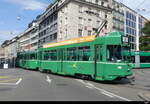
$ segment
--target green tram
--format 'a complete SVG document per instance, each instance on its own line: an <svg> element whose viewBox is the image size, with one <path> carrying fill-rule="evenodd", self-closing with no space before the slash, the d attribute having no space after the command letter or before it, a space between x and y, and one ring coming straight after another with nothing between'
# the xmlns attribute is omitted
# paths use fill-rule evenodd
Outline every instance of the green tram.
<svg viewBox="0 0 150 104"><path fill-rule="evenodd" d="M141 51L139 52L140 58L140 68L150 68L150 52L147 52ZM134 62L132 62L133 64L132 63L133 68L137 68L135 62L135 60L136 52L131 52L132 61Z"/></svg>
<svg viewBox="0 0 150 104"><path fill-rule="evenodd" d="M125 53L129 53L130 51L130 46L128 43L124 42L124 37L122 32L113 32L111 33L110 33L106 36L100 37L90 36L73 39L60 42L56 43L52 43L46 44L41 48L39 48L37 52L35 52L34 51L34 55L30 52L20 53L18 55L17 62L19 67L30 69L37 69L42 72L46 71L63 75L75 76L85 78L91 78L95 80L108 81L124 78L133 74L132 69L132 65L130 64L131 56L127 56L123 54ZM35 57L32 59L32 55Z"/></svg>
<svg viewBox="0 0 150 104"><path fill-rule="evenodd" d="M32 69L35 70L39 68L38 52L39 51L33 51L35 52L23 52L17 53L16 66L19 67L28 69Z"/></svg>

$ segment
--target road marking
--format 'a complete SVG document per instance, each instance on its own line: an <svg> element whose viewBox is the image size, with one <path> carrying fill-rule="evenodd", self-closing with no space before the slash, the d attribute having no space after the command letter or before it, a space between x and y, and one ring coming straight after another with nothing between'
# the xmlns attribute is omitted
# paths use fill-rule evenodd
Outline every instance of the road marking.
<svg viewBox="0 0 150 104"><path fill-rule="evenodd" d="M83 80L77 79L77 81L83 83L85 85L87 86L85 87L92 88L99 90L101 93L106 95L110 97L116 97L125 101L133 101L128 99L117 95L107 91L106 90L95 87L94 85L88 82L89 83L84 82Z"/></svg>
<svg viewBox="0 0 150 104"><path fill-rule="evenodd" d="M7 80L7 81L3 81L3 83L0 83L0 85L18 85L22 81L22 78L20 78L20 79L18 78L17 79ZM4 83L4 82L10 82L10 81L13 81L19 79L16 83ZM2 81L1 82L2 82Z"/></svg>
<svg viewBox="0 0 150 104"><path fill-rule="evenodd" d="M87 85L92 87L96 87L94 85L88 82Z"/></svg>
<svg viewBox="0 0 150 104"><path fill-rule="evenodd" d="M85 86L88 88L93 89L93 87L89 86Z"/></svg>
<svg viewBox="0 0 150 104"><path fill-rule="evenodd" d="M52 80L51 80L49 76L48 75L46 81L49 83L51 83Z"/></svg>
<svg viewBox="0 0 150 104"><path fill-rule="evenodd" d="M108 94L104 92L100 92L103 94L109 97L113 98L114 96Z"/></svg>
<svg viewBox="0 0 150 104"><path fill-rule="evenodd" d="M0 76L0 79L4 79L9 78L9 76Z"/></svg>
<svg viewBox="0 0 150 104"><path fill-rule="evenodd" d="M8 82L13 81L19 80L19 78L15 78L17 79L13 79L0 81L0 83Z"/></svg>
<svg viewBox="0 0 150 104"><path fill-rule="evenodd" d="M20 78L16 83L17 86L22 80L22 78Z"/></svg>
<svg viewBox="0 0 150 104"><path fill-rule="evenodd" d="M95 87L94 88L102 92L104 92L110 95L121 99L127 101L132 101L128 99L117 95L107 91L106 90Z"/></svg>
<svg viewBox="0 0 150 104"><path fill-rule="evenodd" d="M83 80L79 79L76 79L76 81L80 82L86 85L86 84Z"/></svg>

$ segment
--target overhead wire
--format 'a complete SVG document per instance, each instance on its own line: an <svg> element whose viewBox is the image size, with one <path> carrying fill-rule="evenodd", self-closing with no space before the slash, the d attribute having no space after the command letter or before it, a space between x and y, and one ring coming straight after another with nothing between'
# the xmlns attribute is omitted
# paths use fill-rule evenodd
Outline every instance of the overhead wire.
<svg viewBox="0 0 150 104"><path fill-rule="evenodd" d="M136 8L136 10L140 8L138 7L141 7L146 1L147 0L143 0Z"/></svg>

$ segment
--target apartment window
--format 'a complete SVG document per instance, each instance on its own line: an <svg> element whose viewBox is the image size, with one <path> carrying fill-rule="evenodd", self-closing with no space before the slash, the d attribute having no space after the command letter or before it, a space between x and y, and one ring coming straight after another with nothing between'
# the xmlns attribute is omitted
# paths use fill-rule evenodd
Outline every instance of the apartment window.
<svg viewBox="0 0 150 104"><path fill-rule="evenodd" d="M83 13L83 7L81 6L79 6L79 13Z"/></svg>
<svg viewBox="0 0 150 104"><path fill-rule="evenodd" d="M92 19L88 19L88 22L91 26L92 22Z"/></svg>
<svg viewBox="0 0 150 104"><path fill-rule="evenodd" d="M106 13L105 18L107 18L107 14Z"/></svg>
<svg viewBox="0 0 150 104"><path fill-rule="evenodd" d="M83 31L82 29L78 29L78 33L79 37L82 37Z"/></svg>
<svg viewBox="0 0 150 104"><path fill-rule="evenodd" d="M91 36L92 35L92 31L88 30L88 36Z"/></svg>
<svg viewBox="0 0 150 104"><path fill-rule="evenodd" d="M79 24L83 24L83 18L81 17L79 17Z"/></svg>
<svg viewBox="0 0 150 104"><path fill-rule="evenodd" d="M101 2L101 5L104 6L104 2Z"/></svg>
<svg viewBox="0 0 150 104"><path fill-rule="evenodd" d="M96 2L97 5L99 2L99 0L94 1Z"/></svg>

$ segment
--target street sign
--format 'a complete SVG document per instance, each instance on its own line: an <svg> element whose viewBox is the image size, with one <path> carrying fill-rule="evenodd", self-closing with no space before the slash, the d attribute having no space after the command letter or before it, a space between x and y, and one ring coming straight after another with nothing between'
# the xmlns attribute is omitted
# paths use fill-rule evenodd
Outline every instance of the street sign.
<svg viewBox="0 0 150 104"><path fill-rule="evenodd" d="M3 68L6 69L8 69L8 64L4 64Z"/></svg>

